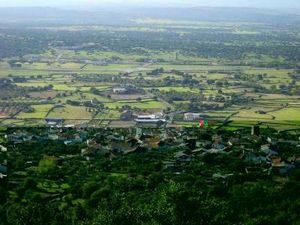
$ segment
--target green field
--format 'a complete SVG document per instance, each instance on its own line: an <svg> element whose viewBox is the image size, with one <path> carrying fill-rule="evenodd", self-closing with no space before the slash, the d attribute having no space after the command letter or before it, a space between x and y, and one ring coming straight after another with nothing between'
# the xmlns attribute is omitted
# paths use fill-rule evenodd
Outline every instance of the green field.
<svg viewBox="0 0 300 225"><path fill-rule="evenodd" d="M90 112L87 112L85 107L81 107L66 105L65 107L61 108L55 108L53 111L52 110L48 116L50 118L57 118L68 119L72 119L77 120L75 119L82 120L88 120L92 118L92 116Z"/></svg>
<svg viewBox="0 0 300 225"><path fill-rule="evenodd" d="M298 123L299 123L300 119L300 108L286 108L275 112L269 113L274 116L275 116L277 121L294 121Z"/></svg>
<svg viewBox="0 0 300 225"><path fill-rule="evenodd" d="M121 101L109 103L105 103L104 105L109 108L112 109L120 108L123 106L128 105L132 107L132 108L147 109L163 109L166 107L162 102L151 100L146 100L144 101L139 102L135 101Z"/></svg>
<svg viewBox="0 0 300 225"><path fill-rule="evenodd" d="M168 92L173 91L180 92L184 92L199 93L199 90L195 88L181 87L159 87L154 89L158 89L160 91Z"/></svg>
<svg viewBox="0 0 300 225"><path fill-rule="evenodd" d="M120 119L120 114L121 116L120 112L119 112L115 110L108 110L110 111L100 112L99 112L95 118L96 119L111 120L116 120Z"/></svg>
<svg viewBox="0 0 300 225"><path fill-rule="evenodd" d="M37 119L41 119L45 118L49 111L49 110L53 108L53 105L32 105L32 109L33 107L34 111L29 113L22 112L19 114L17 116L18 119L29 119L33 118Z"/></svg>

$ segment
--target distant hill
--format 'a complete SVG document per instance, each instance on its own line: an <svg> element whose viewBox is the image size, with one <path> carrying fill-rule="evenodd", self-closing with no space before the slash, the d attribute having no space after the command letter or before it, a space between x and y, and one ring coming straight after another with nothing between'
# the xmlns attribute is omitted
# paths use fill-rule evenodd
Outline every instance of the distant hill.
<svg viewBox="0 0 300 225"><path fill-rule="evenodd" d="M141 9L140 12L135 12L135 14L140 13L140 16L146 16L151 17L168 19L187 20L217 21L232 22L240 21L247 22L252 22L275 23L283 23L290 22L299 21L300 17L292 13L282 11L265 9L245 8L233 8L199 7L194 8L168 8L154 9L156 8L148 9Z"/></svg>
<svg viewBox="0 0 300 225"><path fill-rule="evenodd" d="M89 11L70 9L65 9L37 7L31 7L21 8L13 7L11 8L0 8L0 23L4 24L8 23L13 24L28 24L32 25L49 24L57 25L60 24L115 24L122 23L122 20L119 20L116 13L106 10Z"/></svg>
<svg viewBox="0 0 300 225"><path fill-rule="evenodd" d="M104 8L80 10L73 8L69 9L47 8L28 8L0 8L0 23L5 24L28 24L32 25L51 24L55 25L62 24L79 24L83 25L90 24L115 25L129 25L133 23L132 19L149 17L148 18L162 19L181 20L227 22L249 22L262 23L281 24L300 22L300 15L295 12L291 12L265 9L245 8L220 8L206 7L184 8Z"/></svg>

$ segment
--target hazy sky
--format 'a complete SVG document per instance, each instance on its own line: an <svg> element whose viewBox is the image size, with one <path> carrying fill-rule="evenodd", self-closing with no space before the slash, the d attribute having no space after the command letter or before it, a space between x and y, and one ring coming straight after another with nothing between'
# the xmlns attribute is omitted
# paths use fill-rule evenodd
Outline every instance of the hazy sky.
<svg viewBox="0 0 300 225"><path fill-rule="evenodd" d="M291 8L300 7L300 0L0 0L0 7L11 6L69 6L84 6L88 7L96 5L99 6L107 5L144 6L226 6L230 7L233 6L252 7L256 7L287 8Z"/></svg>

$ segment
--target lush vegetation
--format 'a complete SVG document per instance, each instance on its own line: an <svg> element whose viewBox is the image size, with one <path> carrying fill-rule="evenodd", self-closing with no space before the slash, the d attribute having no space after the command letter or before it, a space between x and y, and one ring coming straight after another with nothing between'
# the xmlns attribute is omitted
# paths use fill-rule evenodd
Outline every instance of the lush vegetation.
<svg viewBox="0 0 300 225"><path fill-rule="evenodd" d="M13 149L8 153L9 169L7 184L1 181L1 224L52 224L157 224L176 224L180 225L201 224L289 224L294 225L299 223L299 187L299 168L295 169L284 175L270 169L267 163L257 161L259 157L260 145L264 143L263 138L258 142L247 141L247 148L252 150L247 152L237 145L224 152L206 153L200 152L192 154L193 145L179 146L172 142L166 143L156 147L149 147L130 154L118 154L113 156L111 151L105 151L106 146L112 149L113 140L109 140L109 135L118 133L121 137L124 133L128 139L131 135L129 130L92 130L86 131L66 130L62 132L51 130L50 135L58 134L62 137L70 137L74 135L79 135L94 141L97 147L90 147L88 155L83 149L88 148L84 142L70 145L64 144L62 140L53 140L46 138L50 131L43 129L24 130L16 132L37 135L40 139L25 141L12 147L14 142L9 141L6 145ZM280 149L280 157L287 159L292 156L299 157L299 148L294 148L292 143L277 144ZM184 130L191 136L197 136L197 140L204 143L214 139L215 131ZM262 137L285 138L285 140L294 140L298 136L294 134L283 133L279 135L272 130L268 130ZM237 136L232 132L221 131L223 140L230 139ZM177 155L182 151L192 156L191 160L180 160ZM16 141L15 130L11 130L6 133L12 136ZM246 139L248 133L241 133ZM250 158L246 154L256 154Z"/></svg>

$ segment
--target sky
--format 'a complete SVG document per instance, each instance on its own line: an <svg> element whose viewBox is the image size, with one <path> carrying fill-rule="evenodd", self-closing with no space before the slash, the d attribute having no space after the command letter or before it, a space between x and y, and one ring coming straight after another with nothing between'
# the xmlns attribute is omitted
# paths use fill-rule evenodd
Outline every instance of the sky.
<svg viewBox="0 0 300 225"><path fill-rule="evenodd" d="M300 0L0 0L0 7L4 7L11 6L15 7L22 6L20 7L45 6L56 6L54 7L77 6L86 7L111 5L116 6L145 6L149 7L156 6L184 6L208 6L231 7L254 7L259 8L263 7L270 8L300 8Z"/></svg>

